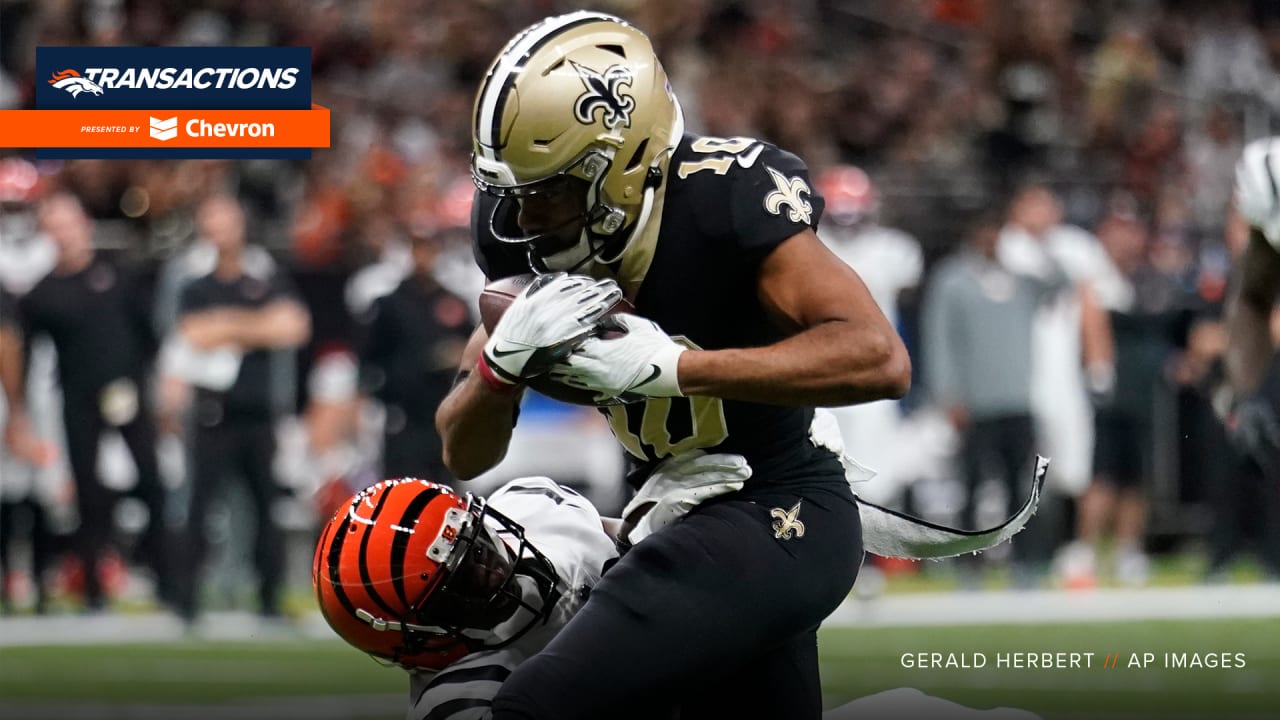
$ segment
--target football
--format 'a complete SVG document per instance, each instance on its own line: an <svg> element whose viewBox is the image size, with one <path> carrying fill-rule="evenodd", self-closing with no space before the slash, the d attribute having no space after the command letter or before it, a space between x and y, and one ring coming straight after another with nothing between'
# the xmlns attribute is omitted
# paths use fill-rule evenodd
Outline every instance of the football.
<svg viewBox="0 0 1280 720"><path fill-rule="evenodd" d="M479 299L479 306L481 321L487 333L491 333L499 320L522 290L538 276L531 274L523 274L493 281L484 287ZM565 403L586 406L596 406L593 393L564 385L544 376L534 378L528 382L529 388L543 395ZM623 297L607 312L606 316L620 312L633 313L635 308Z"/></svg>

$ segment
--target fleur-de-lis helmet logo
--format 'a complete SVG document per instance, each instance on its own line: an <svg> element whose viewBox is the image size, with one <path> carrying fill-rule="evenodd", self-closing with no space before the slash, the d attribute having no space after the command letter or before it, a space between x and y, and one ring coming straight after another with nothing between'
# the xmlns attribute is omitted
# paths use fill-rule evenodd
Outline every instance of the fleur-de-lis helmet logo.
<svg viewBox="0 0 1280 720"><path fill-rule="evenodd" d="M631 86L634 79L631 69L622 65L615 65L600 73L570 60L570 64L578 74L587 90L575 99L574 112L576 119L584 125L589 125L595 123L597 111L601 113L601 120L608 129L612 130L620 126L631 127L631 114L637 106L634 97L624 92L622 88Z"/></svg>

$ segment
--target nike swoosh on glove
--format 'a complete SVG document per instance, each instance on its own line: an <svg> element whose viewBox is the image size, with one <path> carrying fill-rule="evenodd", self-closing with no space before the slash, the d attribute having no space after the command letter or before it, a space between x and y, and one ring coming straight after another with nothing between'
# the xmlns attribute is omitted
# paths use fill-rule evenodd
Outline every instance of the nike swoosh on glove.
<svg viewBox="0 0 1280 720"><path fill-rule="evenodd" d="M1260 230L1270 243L1280 248L1280 169L1280 138L1265 138L1248 143L1236 167L1235 200L1241 215L1253 226Z"/></svg>
<svg viewBox="0 0 1280 720"><path fill-rule="evenodd" d="M540 276L523 289L499 320L484 348L478 370L489 386L497 390L511 388L531 378L544 373L595 331L596 322L622 298L622 291L613 280L598 281L585 276L554 273Z"/></svg>
<svg viewBox="0 0 1280 720"><path fill-rule="evenodd" d="M623 336L611 338L594 336L587 339L572 351L565 360L555 365L548 374L551 379L571 387L596 392L598 402L633 402L652 397L682 397L677 375L679 357L687 349L674 341L652 321L631 314L619 313L608 317L597 325L601 331L622 331Z"/></svg>

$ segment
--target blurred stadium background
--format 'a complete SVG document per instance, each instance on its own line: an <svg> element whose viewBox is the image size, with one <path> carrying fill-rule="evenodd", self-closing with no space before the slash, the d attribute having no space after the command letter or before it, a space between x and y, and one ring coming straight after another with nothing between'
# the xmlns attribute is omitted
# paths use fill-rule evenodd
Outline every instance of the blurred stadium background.
<svg viewBox="0 0 1280 720"><path fill-rule="evenodd" d="M404 680L327 638L310 601L308 575L315 531L337 497L379 478L383 427L401 421L358 364L362 316L408 272L410 244L426 236L441 242L433 273L442 285L471 303L482 284L461 229L469 220L468 121L474 90L488 62L512 33L544 15L585 7L616 12L650 34L681 98L691 131L761 137L798 153L814 172L853 164L870 179L860 210L918 242L920 272L890 295L918 372L911 395L892 408L893 430L870 463L883 473L866 494L941 522L956 522L965 493L956 460L957 435L929 395L919 317L933 268L959 246L969 217L987 208L1003 208L1031 180L1057 197L1057 223L1092 242L1108 220L1129 219L1143 228L1146 268L1163 282L1161 354L1148 365L1153 387L1143 476L1149 572L1130 577L1105 572L1073 589L1058 566L1020 579L1000 550L976 576L962 563L869 562L852 599L824 636L824 671L832 704L874 690L910 684L972 705L1017 705L1060 717L1162 715L1261 716L1275 706L1280 650L1279 566L1266 564L1265 492L1235 486L1236 468L1210 405L1217 322L1230 263L1243 235L1229 204L1234 163L1244 143L1280 129L1280 4L1269 0L866 0L662 0L589 3L401 0L332 1L0 0L0 108L32 108L37 45L307 45L313 49L314 101L332 109L333 145L305 161L37 161L29 151L0 149L0 285L20 297L51 269L54 251L35 225L35 204L61 189L77 196L96 223L95 246L142 277L160 337L171 331L177 259L198 241L193 210L214 192L234 193L248 212L249 236L291 277L313 318L310 342L275 365L273 387L283 410L275 472L286 492L274 516L288 533L286 624L256 623L246 495L235 486L208 524L214 551L204 593L208 613L192 632L156 604L150 576L129 557L147 512L129 492L137 474L118 440L108 438L101 451L103 481L120 497L110 510L119 560L108 566L109 614L81 615L76 562L63 552L44 578L51 600L39 617L29 555L30 516L16 511L3 531L10 539L0 631L0 698L47 717L172 717L178 706L208 703L232 716L380 717L400 714ZM530 397L509 460L469 488L482 492L517 474L542 473L579 488L608 513L622 506L621 457L596 413ZM897 662L901 652L1030 650L1248 652L1248 669L1167 673L906 671ZM6 456L0 469L0 499L17 506L29 498L48 514L58 550L78 527L69 469L62 461L36 471ZM1089 470L1048 449L1080 444L1043 427L1037 447L1055 458L1045 512L1035 520L1058 548L1068 546ZM31 352L29 399L42 432L60 438L56 356L39 342ZM177 418L158 443L175 528L185 522L186 450ZM1004 617L975 611L978 622L1018 622L1013 633L966 620L964 608L1013 608ZM981 487L981 518L1001 516L1000 487ZM955 624L915 627L958 607ZM889 272L873 258L862 275ZM1071 607L1096 607L1097 615L1073 615Z"/></svg>

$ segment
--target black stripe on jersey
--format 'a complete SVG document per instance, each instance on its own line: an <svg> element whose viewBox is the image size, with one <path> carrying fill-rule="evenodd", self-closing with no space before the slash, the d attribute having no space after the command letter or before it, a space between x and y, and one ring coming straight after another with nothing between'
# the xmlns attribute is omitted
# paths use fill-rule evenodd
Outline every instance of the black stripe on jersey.
<svg viewBox="0 0 1280 720"><path fill-rule="evenodd" d="M398 532L393 541L390 558L391 575L395 591L403 606L407 607L410 602L406 595L404 585L405 557L408 543L412 536L409 532ZM401 527L413 529L418 517L430 502L442 493L439 489L432 487L424 487L414 499L409 502L403 515L397 524Z"/></svg>
<svg viewBox="0 0 1280 720"><path fill-rule="evenodd" d="M415 701L415 706L422 701L423 697L434 689L449 685L478 682L490 682L501 683L505 681L512 672L511 668L501 665L487 665L479 667L465 668L455 670L447 670L433 678L424 690L420 693Z"/></svg>
<svg viewBox="0 0 1280 720"><path fill-rule="evenodd" d="M400 612L392 608L379 594L375 589L369 571L367 558L368 546L373 533L367 529L361 541L358 564L361 580L368 594L389 617L396 618L400 617ZM375 523L386 501L392 495L387 490L380 494L378 502L368 519Z"/></svg>
<svg viewBox="0 0 1280 720"><path fill-rule="evenodd" d="M567 498L563 494L558 493L547 487L542 486L538 487L519 486L505 488L504 494L527 494L544 496L549 498L558 505L563 504Z"/></svg>
<svg viewBox="0 0 1280 720"><path fill-rule="evenodd" d="M514 67L521 70L509 72L495 100L491 131L491 136L494 143L493 149L496 157L499 149L500 135L504 103L514 86L516 78L522 75L523 66L531 56L554 39L570 29L586 24L600 21L600 16L587 16L575 22L564 25L533 44L521 57ZM482 102L492 77L488 77L480 96Z"/></svg>
<svg viewBox="0 0 1280 720"><path fill-rule="evenodd" d="M432 679L428 686L428 690L442 685L484 681L503 682L512 672L512 668L498 664L493 664L476 667L469 667L452 670L446 670Z"/></svg>
<svg viewBox="0 0 1280 720"><path fill-rule="evenodd" d="M446 720L453 715L467 709L482 707L488 707L492 706L492 700L487 698L462 698L445 702L434 708L420 720Z"/></svg>
<svg viewBox="0 0 1280 720"><path fill-rule="evenodd" d="M1272 145L1269 143L1267 152L1264 158L1264 164L1271 187L1272 197L1280 196L1280 187L1278 187L1275 172L1271 163L1272 155L1271 149Z"/></svg>

